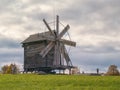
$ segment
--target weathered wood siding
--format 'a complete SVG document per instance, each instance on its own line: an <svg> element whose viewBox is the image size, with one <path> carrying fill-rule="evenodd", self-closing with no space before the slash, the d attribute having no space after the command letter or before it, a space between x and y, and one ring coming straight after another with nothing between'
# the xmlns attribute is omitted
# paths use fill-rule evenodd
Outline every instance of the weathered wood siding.
<svg viewBox="0 0 120 90"><path fill-rule="evenodd" d="M33 43L29 43L28 45L28 43L24 45L23 44L24 50L24 68L28 68L26 69L32 68L47 67L52 67L53 65L54 50L54 47L43 59L42 56L38 53L42 52L40 51L45 48L48 44L48 42L46 41L40 41L42 42Z"/></svg>

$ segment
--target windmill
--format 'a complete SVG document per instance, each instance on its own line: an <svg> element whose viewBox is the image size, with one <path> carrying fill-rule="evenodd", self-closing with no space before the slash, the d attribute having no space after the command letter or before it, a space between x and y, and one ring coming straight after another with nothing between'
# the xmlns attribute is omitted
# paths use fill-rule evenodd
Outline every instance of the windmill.
<svg viewBox="0 0 120 90"><path fill-rule="evenodd" d="M70 26L68 25L65 27L64 28L60 33L59 30L59 17L57 14L56 21L56 30L53 31L48 24L44 18L43 21L49 31L53 37L54 38L49 38L49 42L50 41L48 45L41 51L40 55L44 58L50 50L54 47L54 63L53 61L54 65L55 66L59 67L62 66L62 61L61 56L63 56L66 62L67 66L73 66L69 56L65 47L65 45L74 46L75 48L76 44L76 43L72 41L63 39L62 38L65 34L70 28Z"/></svg>
<svg viewBox="0 0 120 90"><path fill-rule="evenodd" d="M43 19L43 21L48 30L47 32L39 33L31 35L25 40L22 42L24 49L24 71L26 72L39 71L43 71L47 73L51 72L53 70L62 70L74 68L73 67L72 63L66 49L65 45L72 46L76 47L76 43L70 40L63 39L63 37L70 28L70 27L71 26L67 25L62 29L64 30L60 30L59 26L60 24L59 17L57 14L56 19L56 26L55 30L51 29L50 25L47 23L45 19Z"/></svg>

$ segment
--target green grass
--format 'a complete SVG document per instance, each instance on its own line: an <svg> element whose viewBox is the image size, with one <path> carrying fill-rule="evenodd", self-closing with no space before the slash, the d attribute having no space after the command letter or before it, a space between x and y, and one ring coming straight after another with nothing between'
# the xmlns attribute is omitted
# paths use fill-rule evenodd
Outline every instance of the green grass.
<svg viewBox="0 0 120 90"><path fill-rule="evenodd" d="M31 74L15 75L6 75L0 74L0 90L120 90L120 77L118 76L88 76L72 75L37 75Z"/></svg>

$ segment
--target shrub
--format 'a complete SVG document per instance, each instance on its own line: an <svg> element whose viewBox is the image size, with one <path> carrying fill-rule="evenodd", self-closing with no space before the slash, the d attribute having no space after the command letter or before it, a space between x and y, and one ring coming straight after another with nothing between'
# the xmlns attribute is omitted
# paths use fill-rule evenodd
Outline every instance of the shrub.
<svg viewBox="0 0 120 90"><path fill-rule="evenodd" d="M19 71L19 69L16 64L11 64L9 65L4 65L2 68L2 73L5 74L17 74Z"/></svg>
<svg viewBox="0 0 120 90"><path fill-rule="evenodd" d="M119 75L119 72L116 65L110 65L106 74L106 75L110 75L115 76Z"/></svg>

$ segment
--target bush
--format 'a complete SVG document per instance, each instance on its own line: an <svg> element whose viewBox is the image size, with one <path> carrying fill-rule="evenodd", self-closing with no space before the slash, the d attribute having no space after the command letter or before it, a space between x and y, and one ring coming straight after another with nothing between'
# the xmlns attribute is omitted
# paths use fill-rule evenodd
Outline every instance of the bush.
<svg viewBox="0 0 120 90"><path fill-rule="evenodd" d="M107 72L106 75L116 76L119 75L119 72L116 65L110 65L110 67L109 67Z"/></svg>
<svg viewBox="0 0 120 90"><path fill-rule="evenodd" d="M16 64L11 64L9 65L4 65L2 68L2 73L5 74L17 74L19 71L19 69Z"/></svg>

